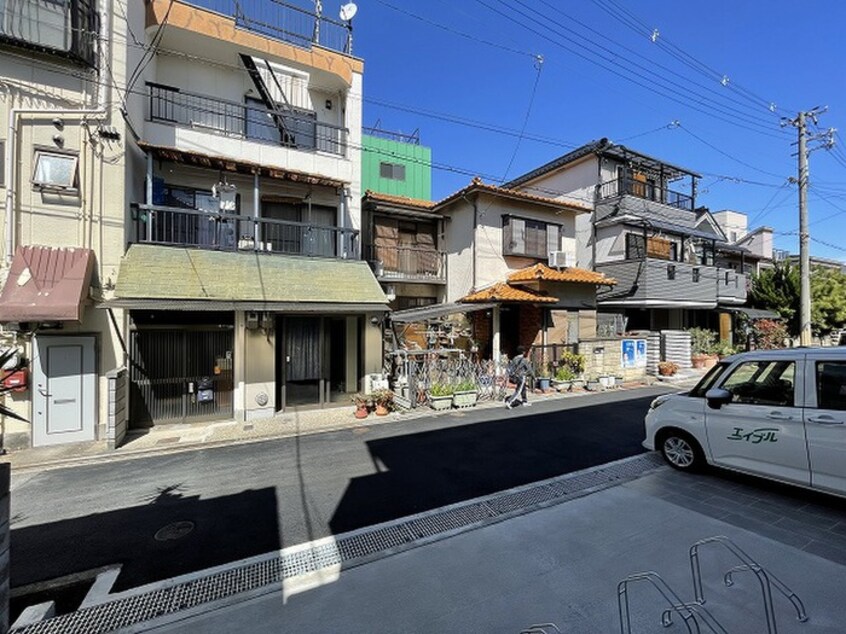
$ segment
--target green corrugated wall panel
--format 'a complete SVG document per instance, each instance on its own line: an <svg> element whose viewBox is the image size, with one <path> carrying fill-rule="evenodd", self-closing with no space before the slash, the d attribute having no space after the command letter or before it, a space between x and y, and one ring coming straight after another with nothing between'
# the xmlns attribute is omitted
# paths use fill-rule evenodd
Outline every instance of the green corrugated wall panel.
<svg viewBox="0 0 846 634"><path fill-rule="evenodd" d="M431 148L425 146L403 143L369 135L363 135L362 172L362 192L369 190L382 193L426 200L431 200ZM380 162L387 162L406 165L406 181L381 178L380 173Z"/></svg>
<svg viewBox="0 0 846 634"><path fill-rule="evenodd" d="M363 261L272 254L238 253L155 245L133 244L122 258L115 293L118 298L174 299L197 300L295 302L374 303L387 303L387 299L367 263Z"/></svg>

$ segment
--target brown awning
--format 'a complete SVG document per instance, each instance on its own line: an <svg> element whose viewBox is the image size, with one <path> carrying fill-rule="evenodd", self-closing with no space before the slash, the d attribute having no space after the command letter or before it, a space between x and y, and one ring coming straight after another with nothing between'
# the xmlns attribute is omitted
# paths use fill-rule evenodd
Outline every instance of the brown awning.
<svg viewBox="0 0 846 634"><path fill-rule="evenodd" d="M95 257L91 250L78 248L55 248L43 246L25 246L18 248L14 256L9 274L0 296L0 322L81 321L83 304L87 303L89 287Z"/></svg>

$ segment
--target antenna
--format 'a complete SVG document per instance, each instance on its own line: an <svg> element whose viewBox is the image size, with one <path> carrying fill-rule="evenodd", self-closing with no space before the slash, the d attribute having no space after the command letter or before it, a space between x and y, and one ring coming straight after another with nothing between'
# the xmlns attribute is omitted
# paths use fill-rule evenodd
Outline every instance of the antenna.
<svg viewBox="0 0 846 634"><path fill-rule="evenodd" d="M345 4L340 7L340 19L343 21L350 22L355 16L357 12L357 6L354 2L350 2Z"/></svg>

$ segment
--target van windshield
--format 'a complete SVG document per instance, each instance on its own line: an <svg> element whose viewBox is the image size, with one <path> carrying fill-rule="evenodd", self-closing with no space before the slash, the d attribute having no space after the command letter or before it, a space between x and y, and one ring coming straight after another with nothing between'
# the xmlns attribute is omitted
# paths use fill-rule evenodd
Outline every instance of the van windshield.
<svg viewBox="0 0 846 634"><path fill-rule="evenodd" d="M703 398L708 390L713 386L729 366L729 363L718 363L706 373L700 381L687 395L693 397Z"/></svg>

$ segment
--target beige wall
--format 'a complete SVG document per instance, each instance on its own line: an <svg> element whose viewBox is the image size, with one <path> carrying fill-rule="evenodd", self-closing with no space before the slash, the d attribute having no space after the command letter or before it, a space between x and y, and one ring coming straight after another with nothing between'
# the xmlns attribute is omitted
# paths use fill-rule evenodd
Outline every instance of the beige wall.
<svg viewBox="0 0 846 634"><path fill-rule="evenodd" d="M470 199L476 201L476 228L473 228L474 210L472 202L458 201L443 212L452 219L447 223L446 238L446 248L448 255L448 278L447 301L455 301L474 290L478 290L506 280L509 274L538 262L536 258L503 256L503 215L512 215L561 225L561 250L576 252L575 230L576 214L570 211L560 211L526 202L508 200L486 194L481 194Z"/></svg>
<svg viewBox="0 0 846 634"><path fill-rule="evenodd" d="M91 292L96 296L109 294L125 245L124 222L126 210L125 172L129 131L119 112L120 99L116 97L114 84L125 86L128 49L125 22L114 17L129 8L126 0L113 0L113 14L102 16L103 52L109 56L108 66L100 59L100 74L70 63L63 58L34 54L11 48L3 48L0 69L0 138L12 152L13 180L4 173L0 187L0 199L5 203L11 185L13 245L10 253L4 240L0 241L0 283L8 276L8 263L17 245L36 245L88 248L96 254ZM104 440L108 406L108 384L104 374L124 364L124 354L106 311L88 305L81 324L65 324L62 335L93 334L97 337L98 403L97 435ZM78 157L78 188L75 192L53 193L38 190L32 186L36 149L73 153ZM31 424L6 419L4 431L7 439L29 445ZM26 359L33 359L31 336L0 331L0 347L16 345L24 348ZM31 390L9 396L7 400L15 411L32 421ZM101 125L112 127L120 134L120 140L105 140L97 133ZM12 108L19 112L13 119L15 134L10 138L8 124ZM0 225L7 226L6 206L0 203ZM122 311L118 310L114 314L120 327L124 327ZM67 111L80 109L93 111L86 114L73 114ZM104 103L109 104L100 112L99 107Z"/></svg>

